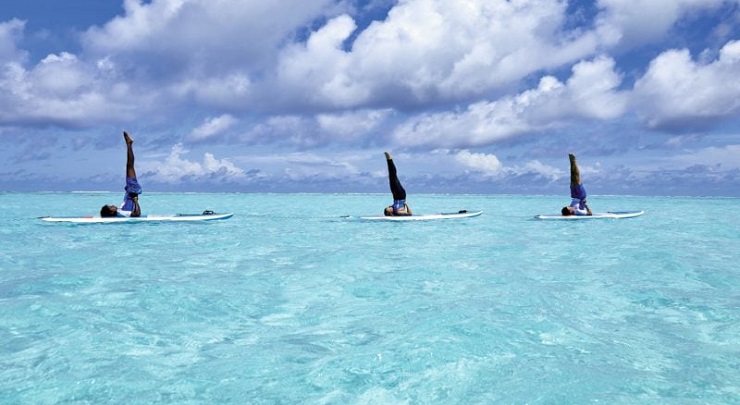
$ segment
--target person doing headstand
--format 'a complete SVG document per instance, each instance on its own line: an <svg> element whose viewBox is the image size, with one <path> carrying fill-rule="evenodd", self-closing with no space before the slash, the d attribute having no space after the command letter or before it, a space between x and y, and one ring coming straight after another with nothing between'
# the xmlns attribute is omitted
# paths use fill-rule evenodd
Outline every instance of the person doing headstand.
<svg viewBox="0 0 740 405"><path fill-rule="evenodd" d="M592 215L591 209L587 206L587 194L585 189L580 180L579 168L578 168L575 155L569 153L570 169L570 187L572 200L569 206L563 207L561 211L563 216L576 215L581 216Z"/></svg>
<svg viewBox="0 0 740 405"><path fill-rule="evenodd" d="M390 189L393 196L393 204L384 209L384 216L408 216L412 215L411 209L406 203L406 193L397 176L397 172L391 155L387 152L385 152L386 161L387 161Z"/></svg>
<svg viewBox="0 0 740 405"><path fill-rule="evenodd" d="M134 154L132 146L133 140L124 130L123 134L127 149L126 180L125 193L123 202L120 207L113 205L105 205L101 208L100 217L141 217L141 211L137 196L142 193L142 189L138 182L134 166Z"/></svg>

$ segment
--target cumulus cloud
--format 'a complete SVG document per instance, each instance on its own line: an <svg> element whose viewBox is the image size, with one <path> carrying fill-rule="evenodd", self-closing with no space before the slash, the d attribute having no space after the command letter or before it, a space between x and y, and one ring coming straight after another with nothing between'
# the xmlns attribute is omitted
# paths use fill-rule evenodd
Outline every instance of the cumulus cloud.
<svg viewBox="0 0 740 405"><path fill-rule="evenodd" d="M737 116L740 112L740 41L733 41L726 44L721 50L717 59L708 63L701 63L693 60L688 50L672 50L664 52L653 60L644 76L635 83L635 108L648 127L676 131L701 129L714 125L717 119Z"/></svg>
<svg viewBox="0 0 740 405"><path fill-rule="evenodd" d="M455 161L459 164L474 171L479 172L485 176L493 177L516 176L533 175L544 178L550 181L555 181L559 179L563 176L563 171L543 163L537 160L533 160L520 165L504 166L495 155L483 153L474 153L467 150L463 150L456 153L454 156Z"/></svg>
<svg viewBox="0 0 740 405"><path fill-rule="evenodd" d="M350 55L342 49L343 43L357 26L350 17L345 15L331 20L323 27L311 35L305 44L296 44L287 48L281 55L281 60L278 71L280 85L299 90L299 94L304 94L304 102L317 104L321 102L338 107L351 107L368 97L367 91L350 77Z"/></svg>
<svg viewBox="0 0 740 405"><path fill-rule="evenodd" d="M280 56L278 78L279 83L301 89L311 103L328 106L356 107L371 105L381 101L391 106L416 105L438 100L463 98L482 94L493 89L505 87L539 69L558 66L591 54L597 46L594 35L573 36L563 30L565 4L557 1L537 2L516 2L479 0L462 3L427 0L410 0L396 4L384 21L377 21L358 34L350 48L345 48L350 36L357 28L353 19L346 15L337 17L312 34L305 44L296 44L286 49Z"/></svg>
<svg viewBox="0 0 740 405"><path fill-rule="evenodd" d="M25 23L17 19L14 19L7 22L0 22L0 62L7 63L10 61L22 62L27 56L26 52L19 49L18 50L17 43L23 36L23 32L25 27Z"/></svg>
<svg viewBox="0 0 740 405"><path fill-rule="evenodd" d="M86 47L94 53L125 55L139 60L143 57L155 56L159 63L165 63L167 68L173 68L172 63L185 63L184 70L199 69L205 72L225 72L237 66L249 69L261 69L273 57L275 49L298 28L320 16L332 2L331 0L304 1L300 0L287 0L279 2L263 2L187 0L124 0L124 15L115 18L101 27L92 27L85 34L83 41Z"/></svg>
<svg viewBox="0 0 740 405"><path fill-rule="evenodd" d="M235 106L243 106L248 105L249 98L253 93L254 84L247 73L242 72L234 72L223 75L213 75L206 77L186 77L174 83L165 90L174 100L186 100L191 96L198 104L217 108L221 108L234 109Z"/></svg>
<svg viewBox="0 0 740 405"><path fill-rule="evenodd" d="M148 162L140 164L146 176L152 180L164 183L180 183L187 180L192 181L206 180L220 182L227 182L243 179L247 176L245 172L226 159L216 159L212 153L205 153L202 162L193 161L185 159L182 156L188 152L181 144L177 144L172 147L170 155L163 162Z"/></svg>
<svg viewBox="0 0 740 405"><path fill-rule="evenodd" d="M476 153L472 153L467 150L463 150L455 155L455 159L461 164L465 166L482 172L488 175L497 175L501 173L503 166L497 157L492 154Z"/></svg>
<svg viewBox="0 0 740 405"><path fill-rule="evenodd" d="M125 0L123 14L101 25L89 28L81 37L84 58L90 61L104 60L124 81L127 86L139 90L132 99L138 104L141 96L158 101L138 110L141 115L147 115L153 108L168 115L180 110L176 107L184 105L210 108L243 111L269 107L275 97L275 82L265 83L265 77L271 76L279 49L285 44L291 42L298 32L317 18L332 14L332 0L305 1L261 2L190 0ZM255 76L263 90L255 90ZM100 83L103 88L115 83ZM101 99L102 103L116 101Z"/></svg>
<svg viewBox="0 0 740 405"><path fill-rule="evenodd" d="M52 123L56 125L70 127L82 127L94 125L108 120L119 121L133 118L142 110L153 104L152 96L145 93L137 94L127 83L119 82L109 76L109 66L102 62L95 65L87 64L72 53L50 54L29 70L19 63L11 62L4 65L0 71L0 103L3 107L0 111L0 122L9 123Z"/></svg>
<svg viewBox="0 0 740 405"><path fill-rule="evenodd" d="M272 116L265 119L256 125L248 131L241 135L240 139L246 143L285 144L300 148L305 148L315 146L319 144L319 137L313 124L312 118L294 115L286 115L284 116Z"/></svg>
<svg viewBox="0 0 740 405"><path fill-rule="evenodd" d="M372 133L393 115L392 110L387 109L381 110L370 110L350 111L332 114L320 114L316 116L316 121L320 131L330 134L333 138L337 138L346 140L359 139Z"/></svg>
<svg viewBox="0 0 740 405"><path fill-rule="evenodd" d="M17 49L17 44L22 38L25 24L17 20L0 24L0 124L53 125L76 128L93 126L102 122L129 120L146 110L152 110L155 91L141 92L119 76L115 66L107 57L91 61L69 52L64 52L49 54L34 65L27 67L27 53Z"/></svg>
<svg viewBox="0 0 740 405"><path fill-rule="evenodd" d="M81 88L88 84L89 72L86 71L87 67L75 55L65 52L57 55L53 54L49 55L42 60L31 73L31 80L40 95L54 97L65 97L78 94Z"/></svg>
<svg viewBox="0 0 740 405"><path fill-rule="evenodd" d="M204 123L194 129L187 135L186 139L192 141L200 141L217 136L231 128L238 123L238 120L230 114L223 114L223 115L206 119Z"/></svg>
<svg viewBox="0 0 740 405"><path fill-rule="evenodd" d="M410 119L395 130L394 139L403 145L451 147L487 145L512 136L540 131L558 126L568 119L583 119L602 120L618 117L626 111L628 96L617 89L622 80L614 70L614 61L606 56L590 61L580 62L573 67L573 74L565 84L550 75L541 79L537 88L525 91L515 96L501 98L495 101L487 101L470 104L465 111L445 112L419 115Z"/></svg>
<svg viewBox="0 0 740 405"><path fill-rule="evenodd" d="M533 174L546 179L549 181L556 181L560 179L564 176L564 172L560 169L554 167L543 163L537 160L532 160L522 165L510 167L508 171L512 174L518 175Z"/></svg>
<svg viewBox="0 0 740 405"><path fill-rule="evenodd" d="M653 0L648 2L640 0L599 0L598 5L601 10L596 22L597 31L602 43L606 46L627 46L634 47L661 39L682 17L689 17L699 11L709 9L715 9L727 3L727 0Z"/></svg>

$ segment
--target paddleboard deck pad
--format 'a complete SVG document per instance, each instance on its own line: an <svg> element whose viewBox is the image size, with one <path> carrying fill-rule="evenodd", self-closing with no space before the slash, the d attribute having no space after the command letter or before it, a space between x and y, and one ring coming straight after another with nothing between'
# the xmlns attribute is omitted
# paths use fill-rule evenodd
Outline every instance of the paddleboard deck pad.
<svg viewBox="0 0 740 405"><path fill-rule="evenodd" d="M451 219L455 219L475 217L481 215L483 211L472 211L462 210L454 213L446 213L428 214L405 216L360 216L358 219L370 221L415 221L432 220Z"/></svg>
<svg viewBox="0 0 740 405"><path fill-rule="evenodd" d="M578 220L601 219L616 219L637 217L645 213L642 211L612 211L614 212L594 213L590 216L584 216L572 215L564 216L560 214L554 214L536 215L535 218L542 220Z"/></svg>
<svg viewBox="0 0 740 405"><path fill-rule="evenodd" d="M84 223L128 223L151 222L185 222L208 221L227 219L233 216L233 213L227 213L223 214L215 213L205 213L201 214L183 214L161 215L149 215L138 217L102 217L98 216L80 217L41 217L41 219L46 222Z"/></svg>

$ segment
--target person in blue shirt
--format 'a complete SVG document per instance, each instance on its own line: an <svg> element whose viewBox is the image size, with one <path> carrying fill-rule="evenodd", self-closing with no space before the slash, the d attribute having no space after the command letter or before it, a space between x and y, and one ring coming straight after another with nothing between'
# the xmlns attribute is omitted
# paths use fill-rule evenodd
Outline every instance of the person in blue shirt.
<svg viewBox="0 0 740 405"><path fill-rule="evenodd" d="M394 200L393 205L389 206L384 209L384 216L408 216L412 215L411 209L406 203L406 193L397 176L396 168L394 164L392 156L388 152L384 152L387 162L390 187Z"/></svg>
<svg viewBox="0 0 740 405"><path fill-rule="evenodd" d="M127 148L126 179L125 193L123 202L120 207L113 205L105 205L101 208L100 217L137 217L141 216L141 211L137 196L142 193L142 189L137 180L134 164L133 140L125 130L123 135Z"/></svg>
<svg viewBox="0 0 740 405"><path fill-rule="evenodd" d="M581 182L579 170L577 164L575 155L569 153L570 167L570 187L572 200L569 206L563 207L561 211L563 216L575 215L584 216L593 214L587 203L587 194L585 189Z"/></svg>

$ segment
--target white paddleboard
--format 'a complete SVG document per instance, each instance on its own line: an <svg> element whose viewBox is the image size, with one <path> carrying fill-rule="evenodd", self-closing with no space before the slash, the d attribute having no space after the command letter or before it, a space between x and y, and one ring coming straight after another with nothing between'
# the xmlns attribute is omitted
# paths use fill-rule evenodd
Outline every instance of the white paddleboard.
<svg viewBox="0 0 740 405"><path fill-rule="evenodd" d="M475 217L481 215L483 211L467 211L463 210L455 213L448 213L428 214L405 216L385 216L381 215L377 216L361 216L358 218L362 220L379 221L418 221L429 220L452 219Z"/></svg>
<svg viewBox="0 0 740 405"><path fill-rule="evenodd" d="M211 214L184 214L162 215L149 215L138 217L102 217L98 216L80 217L42 217L41 219L46 222L86 223L127 223L150 222L182 222L205 221L220 220L232 217L233 213L222 214L215 213Z"/></svg>
<svg viewBox="0 0 740 405"><path fill-rule="evenodd" d="M636 217L644 214L644 211L613 211L615 212L594 213L590 216L584 216L572 215L564 216L560 214L556 214L536 215L535 218L542 220L577 220L600 219L615 219Z"/></svg>

